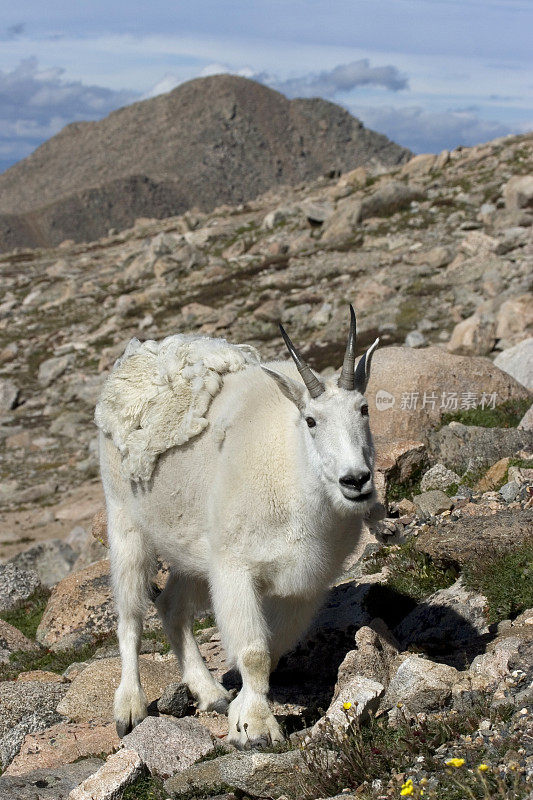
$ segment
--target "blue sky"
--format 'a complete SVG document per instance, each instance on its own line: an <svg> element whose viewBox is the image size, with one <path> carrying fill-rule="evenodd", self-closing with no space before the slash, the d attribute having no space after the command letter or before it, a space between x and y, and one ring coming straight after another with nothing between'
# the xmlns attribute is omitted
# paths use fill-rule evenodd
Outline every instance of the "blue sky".
<svg viewBox="0 0 533 800"><path fill-rule="evenodd" d="M321 96L342 104L369 126L418 152L434 152L459 145L471 145L499 136L533 129L533 0L264 0L260 4L251 0L185 0L141 2L137 0L92 0L88 2L26 0L24 4L4 4L0 29L0 172L24 156L71 121L100 118L122 105L166 91L191 78L226 71L257 79L291 96Z"/></svg>

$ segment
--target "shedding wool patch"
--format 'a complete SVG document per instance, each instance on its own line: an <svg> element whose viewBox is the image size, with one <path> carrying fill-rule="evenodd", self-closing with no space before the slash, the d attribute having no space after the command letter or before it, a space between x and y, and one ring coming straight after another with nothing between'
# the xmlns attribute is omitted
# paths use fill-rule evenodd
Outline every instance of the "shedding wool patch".
<svg viewBox="0 0 533 800"><path fill-rule="evenodd" d="M224 339L209 338L194 334L178 334L166 338L160 342L150 340L143 343L134 338L129 342L123 355L116 363L104 386L95 411L95 424L106 434L110 436L122 455L122 471L125 478L143 482L150 479L159 455L172 447L183 444L203 431L208 424L205 415L214 396L220 391L224 374L238 371L249 365L259 363L259 354L253 347L246 345L231 345Z"/></svg>

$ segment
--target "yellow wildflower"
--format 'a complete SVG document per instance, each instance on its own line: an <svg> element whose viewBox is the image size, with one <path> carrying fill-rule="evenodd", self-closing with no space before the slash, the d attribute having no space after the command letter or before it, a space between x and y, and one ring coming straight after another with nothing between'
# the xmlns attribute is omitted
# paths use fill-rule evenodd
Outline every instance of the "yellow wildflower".
<svg viewBox="0 0 533 800"><path fill-rule="evenodd" d="M450 759L445 762L446 766L450 766L453 767L458 768L464 765L465 764L465 760L460 758L453 758L451 759Z"/></svg>
<svg viewBox="0 0 533 800"><path fill-rule="evenodd" d="M478 770L484 772L488 770L489 768L490 767L486 764L482 763L483 764L479 764L477 768Z"/></svg>
<svg viewBox="0 0 533 800"><path fill-rule="evenodd" d="M404 784L400 792L401 797L402 796L408 796L412 794L414 790L412 783Z"/></svg>
<svg viewBox="0 0 533 800"><path fill-rule="evenodd" d="M343 703L343 708L344 710L348 710L352 707L352 703L348 701Z"/></svg>

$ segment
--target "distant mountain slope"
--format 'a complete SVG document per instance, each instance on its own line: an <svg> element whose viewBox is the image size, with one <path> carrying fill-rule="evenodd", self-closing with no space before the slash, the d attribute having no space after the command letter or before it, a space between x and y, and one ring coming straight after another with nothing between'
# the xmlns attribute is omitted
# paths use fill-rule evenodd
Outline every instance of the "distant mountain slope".
<svg viewBox="0 0 533 800"><path fill-rule="evenodd" d="M220 75L186 82L169 93L119 109L101 121L73 123L0 176L0 250L19 245L56 244L68 237L82 242L103 235L109 227L125 228L138 216L163 218L196 206L205 211L223 203L239 204L279 184L295 184L334 170L346 171L374 160L388 167L409 160L410 152L364 126L341 107L320 99L287 100L283 95L256 82L236 76Z"/></svg>

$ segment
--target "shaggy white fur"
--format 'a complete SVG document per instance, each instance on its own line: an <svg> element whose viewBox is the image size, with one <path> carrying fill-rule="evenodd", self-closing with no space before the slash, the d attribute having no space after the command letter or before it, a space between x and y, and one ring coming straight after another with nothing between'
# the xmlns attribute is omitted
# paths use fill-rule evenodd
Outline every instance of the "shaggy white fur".
<svg viewBox="0 0 533 800"><path fill-rule="evenodd" d="M102 431L110 436L122 455L122 471L124 478L136 481L150 480L158 456L172 447L183 444L203 431L208 424L205 415L214 396L219 392L225 373L238 371L251 364L259 364L259 354L253 347L246 345L234 345L221 338L215 339L193 334L178 334L166 338L159 343L151 340L142 343L136 338L130 340L122 357L118 359L104 386L95 411L95 423Z"/></svg>

